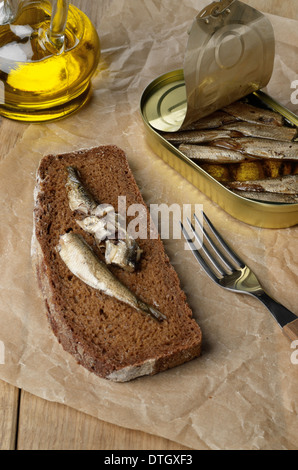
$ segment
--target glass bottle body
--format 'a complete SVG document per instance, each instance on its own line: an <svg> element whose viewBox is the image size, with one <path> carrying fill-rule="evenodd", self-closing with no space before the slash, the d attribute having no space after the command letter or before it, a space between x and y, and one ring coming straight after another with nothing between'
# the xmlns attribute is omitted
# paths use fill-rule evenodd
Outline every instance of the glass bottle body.
<svg viewBox="0 0 298 470"><path fill-rule="evenodd" d="M57 0L53 2L46 0L37 1L31 0L19 1L11 0L6 3L6 10L0 11L0 22L7 23L0 25L0 114L9 118L25 121L45 121L60 118L74 112L84 104L88 98L90 89L90 81L98 65L100 54L100 44L97 32L89 18L77 8L62 0Z"/></svg>

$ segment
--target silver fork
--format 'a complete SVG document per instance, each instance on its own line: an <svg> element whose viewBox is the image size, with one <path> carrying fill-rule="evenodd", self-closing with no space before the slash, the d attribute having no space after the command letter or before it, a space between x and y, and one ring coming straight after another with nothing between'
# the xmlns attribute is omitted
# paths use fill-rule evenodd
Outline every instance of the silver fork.
<svg viewBox="0 0 298 470"><path fill-rule="evenodd" d="M282 305L276 301L265 292L256 276L252 271L227 244L208 218L203 212L203 226L196 215L193 216L197 226L200 230L200 235L188 218L187 220L192 237L180 221L180 223L183 234L189 246L197 260L210 278L217 284L222 287L231 291L250 295L256 298L264 304L278 323L285 335L292 341L298 340L298 317ZM193 240L194 239L199 243L198 247ZM208 230L205 229L205 225Z"/></svg>

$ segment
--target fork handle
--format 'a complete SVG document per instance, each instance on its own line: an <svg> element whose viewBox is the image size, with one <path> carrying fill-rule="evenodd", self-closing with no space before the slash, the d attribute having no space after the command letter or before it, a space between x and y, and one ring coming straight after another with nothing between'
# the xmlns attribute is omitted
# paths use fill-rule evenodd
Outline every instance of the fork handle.
<svg viewBox="0 0 298 470"><path fill-rule="evenodd" d="M285 335L292 341L298 340L298 318L295 314L269 296L268 294L264 292L260 295L255 295L268 309L277 321L281 327Z"/></svg>
<svg viewBox="0 0 298 470"><path fill-rule="evenodd" d="M298 319L297 319L283 327L283 333L292 341L298 340Z"/></svg>

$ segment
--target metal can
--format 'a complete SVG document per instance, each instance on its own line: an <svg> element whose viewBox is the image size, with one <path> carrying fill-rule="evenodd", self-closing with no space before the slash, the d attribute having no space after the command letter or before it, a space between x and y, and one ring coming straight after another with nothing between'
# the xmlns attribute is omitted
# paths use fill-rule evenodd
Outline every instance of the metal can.
<svg viewBox="0 0 298 470"><path fill-rule="evenodd" d="M237 0L223 0L209 5L196 17L189 34L189 38L183 70L176 70L162 75L149 84L141 97L141 113L144 123L149 145L168 164L228 213L238 219L251 225L266 228L285 228L298 224L298 204L284 204L261 202L244 197L231 191L185 155L163 137L161 132L174 132L185 129L192 123L228 105L245 97L248 101L252 100L281 114L290 126L298 126L298 117L260 90L269 83L273 70L275 51L275 42L273 29L268 19L261 13Z"/></svg>

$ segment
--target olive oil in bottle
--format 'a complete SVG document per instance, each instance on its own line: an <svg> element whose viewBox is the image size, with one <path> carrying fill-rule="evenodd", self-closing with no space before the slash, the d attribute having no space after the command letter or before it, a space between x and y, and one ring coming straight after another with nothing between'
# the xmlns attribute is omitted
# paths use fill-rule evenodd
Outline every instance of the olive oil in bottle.
<svg viewBox="0 0 298 470"><path fill-rule="evenodd" d="M26 121L46 121L61 118L74 112L82 106L87 101L90 91L90 81L97 68L100 55L100 44L97 32L89 18L73 5L69 6L63 27L63 34L55 34L55 21L50 1L25 1L9 24L0 25L0 114L11 119ZM58 18L63 18L63 14L59 11L62 1L58 0L56 4Z"/></svg>

